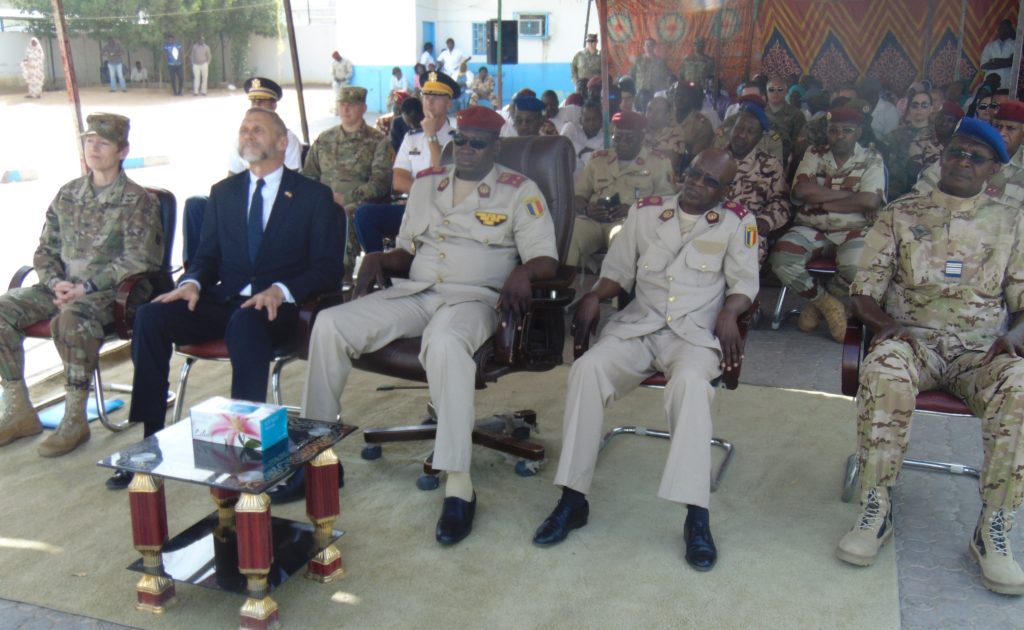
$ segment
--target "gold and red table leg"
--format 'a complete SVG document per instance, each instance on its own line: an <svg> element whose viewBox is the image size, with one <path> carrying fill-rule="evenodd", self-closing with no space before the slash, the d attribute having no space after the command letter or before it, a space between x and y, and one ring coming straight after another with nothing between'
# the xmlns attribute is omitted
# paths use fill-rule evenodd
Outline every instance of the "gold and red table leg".
<svg viewBox="0 0 1024 630"><path fill-rule="evenodd" d="M269 595L270 588L268 578L273 558L270 500L266 493L256 494L242 493L235 506L235 523L238 541L239 563L239 570L247 579L247 598L240 611L240 628L261 630L278 626L279 619L278 605Z"/></svg>
<svg viewBox="0 0 1024 630"><path fill-rule="evenodd" d="M134 547L140 552L143 558L144 573L136 586L138 610L161 614L175 598L175 589L174 582L164 571L161 550L168 537L168 531L165 494L162 480L147 474L137 473L128 487L129 495Z"/></svg>
<svg viewBox="0 0 1024 630"><path fill-rule="evenodd" d="M314 537L320 551L307 565L306 577L322 583L328 583L344 577L345 573L340 550L331 543L334 522L340 514L339 487L339 459L330 447L306 464L306 504L307 514L315 528Z"/></svg>

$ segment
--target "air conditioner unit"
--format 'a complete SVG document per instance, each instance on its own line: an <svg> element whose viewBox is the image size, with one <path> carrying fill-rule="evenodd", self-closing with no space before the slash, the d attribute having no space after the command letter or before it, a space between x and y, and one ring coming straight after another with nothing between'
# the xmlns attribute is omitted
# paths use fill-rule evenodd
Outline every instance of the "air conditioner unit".
<svg viewBox="0 0 1024 630"><path fill-rule="evenodd" d="M548 37L548 14L518 14L518 33L520 37L533 38L544 38Z"/></svg>

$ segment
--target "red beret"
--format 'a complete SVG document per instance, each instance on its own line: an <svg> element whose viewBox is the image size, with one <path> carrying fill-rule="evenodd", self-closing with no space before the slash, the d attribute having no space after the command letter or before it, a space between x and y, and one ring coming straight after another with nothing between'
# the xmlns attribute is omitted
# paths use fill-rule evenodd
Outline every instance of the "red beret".
<svg viewBox="0 0 1024 630"><path fill-rule="evenodd" d="M842 106L828 110L827 117L828 122L845 123L851 123L859 125L864 122L864 113L857 109L846 106Z"/></svg>
<svg viewBox="0 0 1024 630"><path fill-rule="evenodd" d="M400 103L411 96L409 92L402 90L396 90L394 93L395 102Z"/></svg>
<svg viewBox="0 0 1024 630"><path fill-rule="evenodd" d="M505 123L505 119L498 113L486 107L478 106L474 106L460 110L457 115L457 127L460 129L476 129L499 133Z"/></svg>
<svg viewBox="0 0 1024 630"><path fill-rule="evenodd" d="M565 105L573 105L582 106L584 102L583 97L578 93L574 92L567 97L565 101Z"/></svg>
<svg viewBox="0 0 1024 630"><path fill-rule="evenodd" d="M587 83L588 88L598 87L602 85L602 80L600 76L595 76L590 79Z"/></svg>
<svg viewBox="0 0 1024 630"><path fill-rule="evenodd" d="M940 111L945 114L958 119L964 117L965 113L963 109L953 101L944 101Z"/></svg>
<svg viewBox="0 0 1024 630"><path fill-rule="evenodd" d="M767 106L766 102L763 98L756 94L747 94L739 97L738 102L743 103L749 102L757 105L763 109Z"/></svg>
<svg viewBox="0 0 1024 630"><path fill-rule="evenodd" d="M1013 100L1004 102L1000 104L994 116L994 119L1016 122L1024 122L1024 102Z"/></svg>
<svg viewBox="0 0 1024 630"><path fill-rule="evenodd" d="M620 111L613 115L611 121L617 128L624 130L641 130L645 129L647 123L646 118L642 115L634 112L626 111Z"/></svg>

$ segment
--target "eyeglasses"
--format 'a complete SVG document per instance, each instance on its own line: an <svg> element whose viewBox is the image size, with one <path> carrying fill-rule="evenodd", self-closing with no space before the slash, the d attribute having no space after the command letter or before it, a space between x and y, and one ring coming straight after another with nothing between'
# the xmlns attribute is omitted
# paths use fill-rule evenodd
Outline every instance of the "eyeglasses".
<svg viewBox="0 0 1024 630"><path fill-rule="evenodd" d="M966 159L970 161L972 165L979 166L983 165L988 162L995 160L992 158L953 147L951 147L946 149L945 154L947 158L956 161L960 161Z"/></svg>
<svg viewBox="0 0 1024 630"><path fill-rule="evenodd" d="M855 133L858 129L857 127L848 126L844 126L830 125L827 129L827 133L832 133L846 135L851 135Z"/></svg>
<svg viewBox="0 0 1024 630"><path fill-rule="evenodd" d="M923 102L915 101L910 103L910 107L914 109L926 109L931 107L931 104L928 102Z"/></svg>
<svg viewBox="0 0 1024 630"><path fill-rule="evenodd" d="M787 88L781 87L768 87L767 90L769 92L776 93L785 92Z"/></svg>
<svg viewBox="0 0 1024 630"><path fill-rule="evenodd" d="M975 107L977 111L984 111L990 109L994 110L998 109L998 104L979 104Z"/></svg>
<svg viewBox="0 0 1024 630"><path fill-rule="evenodd" d="M722 182L709 174L694 167L690 166L685 170L684 174L687 179L695 179L702 182L708 189L718 190L725 186L730 186L734 182Z"/></svg>
<svg viewBox="0 0 1024 630"><path fill-rule="evenodd" d="M452 141L455 146L463 146L467 144L472 148L476 150L482 150L487 148L491 143L491 141L477 138L469 138L461 134L453 134Z"/></svg>

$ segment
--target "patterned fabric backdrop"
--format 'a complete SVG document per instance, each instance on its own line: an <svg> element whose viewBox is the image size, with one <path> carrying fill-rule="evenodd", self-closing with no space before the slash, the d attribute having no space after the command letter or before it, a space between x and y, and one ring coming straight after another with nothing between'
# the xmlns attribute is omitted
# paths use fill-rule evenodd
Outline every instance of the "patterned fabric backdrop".
<svg viewBox="0 0 1024 630"><path fill-rule="evenodd" d="M694 38L703 37L707 40L705 53L716 59L719 76L729 90L745 77L760 71L787 75L814 74L829 88L871 76L899 94L913 81L924 77L941 86L953 79L961 11L961 0L676 0L607 0L611 62L615 74L626 74L649 36L659 41L660 53L675 73L684 57L692 54ZM986 43L994 39L998 22L1007 18L1016 23L1018 0L969 0L966 15L963 53L960 59L960 77L980 84L980 55Z"/></svg>

